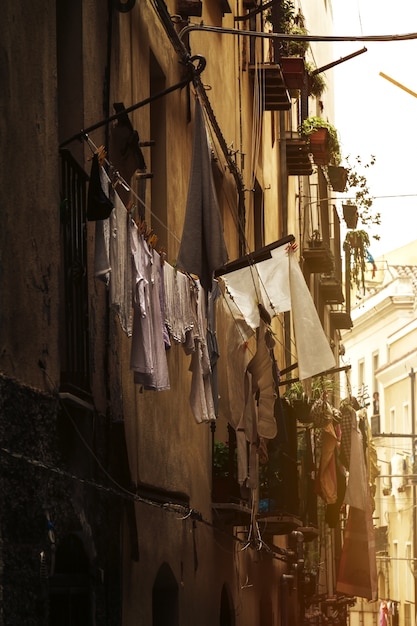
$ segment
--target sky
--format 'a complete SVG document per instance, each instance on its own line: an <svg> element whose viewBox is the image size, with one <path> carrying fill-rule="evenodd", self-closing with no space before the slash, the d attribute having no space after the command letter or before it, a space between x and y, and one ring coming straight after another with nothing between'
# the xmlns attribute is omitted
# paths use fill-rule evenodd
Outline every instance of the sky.
<svg viewBox="0 0 417 626"><path fill-rule="evenodd" d="M366 47L368 51L333 68L335 91L335 116L334 123L338 131L343 155L359 156L367 162L372 154L377 159L374 165L365 171L374 204L375 211L381 213L382 225L371 230L381 236L379 242L372 238L370 251L374 259L417 239L417 98L380 76L380 71L417 94L417 40L402 42L336 42L332 43L335 60ZM416 0L361 0L333 0L335 35L393 35L417 32L417 4Z"/></svg>

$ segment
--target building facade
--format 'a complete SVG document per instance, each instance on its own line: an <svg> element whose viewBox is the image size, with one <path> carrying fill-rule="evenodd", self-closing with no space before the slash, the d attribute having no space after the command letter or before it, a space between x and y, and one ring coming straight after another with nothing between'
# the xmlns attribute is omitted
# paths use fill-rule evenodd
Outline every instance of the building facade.
<svg viewBox="0 0 417 626"><path fill-rule="evenodd" d="M380 618L380 613L387 611L387 618L392 624L405 623L412 624L415 620L415 507L414 444L415 422L415 337L415 245L409 244L384 256L376 261L377 270L373 280L368 271L367 293L352 310L353 329L344 333L343 340L351 366L350 381L352 393L361 396L365 405L372 439L376 448L378 473L375 483L375 535L377 558L379 602L373 606L359 601L351 613L351 623L373 623Z"/></svg>
<svg viewBox="0 0 417 626"><path fill-rule="evenodd" d="M329 500L318 497L315 484L321 444L309 422L304 426L283 397L293 381L326 375L338 380L340 330L351 326L342 286L340 217L333 203L328 164L338 165L327 149L313 157L313 144L300 127L310 116L332 121L332 69L326 71L327 91L312 91L313 72L333 62L331 44L310 43L305 33L332 29L331 2L274 3L264 8L249 0L164 0L39 1L28 9L24 2L6 2L3 11L0 63L5 86L0 97L2 138L0 367L1 491L0 521L1 625L189 624L254 625L345 623L352 596L336 590L342 539L338 499L329 524ZM301 83L295 70L283 70L291 33L301 44ZM252 313L232 310L242 295ZM236 272L242 293L231 297ZM219 478L226 478L226 493L217 491ZM332 405L340 402L333 388ZM249 268L249 279L238 272Z"/></svg>

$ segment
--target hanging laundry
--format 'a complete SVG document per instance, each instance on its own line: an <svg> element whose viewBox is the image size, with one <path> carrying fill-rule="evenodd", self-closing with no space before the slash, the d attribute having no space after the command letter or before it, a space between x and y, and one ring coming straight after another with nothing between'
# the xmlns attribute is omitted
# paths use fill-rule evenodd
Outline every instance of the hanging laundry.
<svg viewBox="0 0 417 626"><path fill-rule="evenodd" d="M220 358L218 364L219 402L219 415L236 430L237 448L238 480L240 486L244 484L248 476L248 469L249 465L247 443L253 441L253 445L256 446L256 439L252 433L252 417L254 410L245 403L251 384L247 367L254 353L256 346L256 340L253 332L241 315L234 302L221 297L217 300L216 313L218 342L222 349L225 358Z"/></svg>
<svg viewBox="0 0 417 626"><path fill-rule="evenodd" d="M227 262L228 257L212 173L211 152L209 146L202 108L200 101L196 98L195 105L195 115L194 136L190 177L184 225L180 247L177 259L177 266L187 272L198 276L205 291L209 292L212 286L213 272Z"/></svg>
<svg viewBox="0 0 417 626"><path fill-rule="evenodd" d="M165 263L164 266L165 308L165 322L172 340L177 343L184 343L188 332L193 328L194 320L191 308L190 285L190 281L188 276L174 268L171 264Z"/></svg>
<svg viewBox="0 0 417 626"><path fill-rule="evenodd" d="M351 396L342 400L340 405L341 419L341 460L346 469L349 470L351 449L351 440L352 424L356 423L356 411L360 409L360 405L355 397Z"/></svg>
<svg viewBox="0 0 417 626"><path fill-rule="evenodd" d="M222 296L218 281L213 280L212 288L208 294L207 309L207 345L212 375L212 390L215 415L218 416L219 395L218 386L218 371L217 364L220 357L220 350L217 337L216 324L216 301Z"/></svg>
<svg viewBox="0 0 417 626"><path fill-rule="evenodd" d="M247 264L235 270L226 268L224 273L221 273L221 278L225 283L228 295L233 300L249 326L254 330L259 327L261 316L258 304L262 305L271 318L282 312L291 310L291 299L289 273L289 260L287 246L283 244L269 250L267 255L260 255L262 260L251 262L249 256ZM233 269L233 261L229 266Z"/></svg>
<svg viewBox="0 0 417 626"><path fill-rule="evenodd" d="M378 590L376 564L375 540L370 499L368 499L365 511L353 507L349 507L348 517L344 533L344 538L336 586L336 592L357 596L373 601L377 599Z"/></svg>
<svg viewBox="0 0 417 626"><path fill-rule="evenodd" d="M170 389L168 368L163 331L163 325L161 307L161 289L160 256L156 251L149 247L143 236L139 234L137 226L134 221L130 219L130 240L133 259L134 274L133 278L134 292L133 306L134 314L130 364L131 368L134 372L134 383L142 385L146 389L158 391Z"/></svg>
<svg viewBox="0 0 417 626"><path fill-rule="evenodd" d="M249 254L246 265L235 270L225 267L216 272L224 282L227 290L226 297L233 301L249 326L254 329L260 325L260 303L272 318L282 312L291 310L292 314L298 359L299 379L304 380L336 366L336 361L322 327L317 311L293 250L289 244L291 240L290 236L275 244L268 246L257 253L258 261L251 261ZM229 264L232 269L234 262Z"/></svg>
<svg viewBox="0 0 417 626"><path fill-rule="evenodd" d="M102 186L112 203L113 208L108 219L96 222L95 256L94 263L95 275L106 282L109 286L110 298L110 304L113 310L117 313L122 330L130 337L132 333L133 316L132 305L132 265L128 226L131 221L125 206L120 197L112 187L109 176L101 165L99 174Z"/></svg>
<svg viewBox="0 0 417 626"><path fill-rule="evenodd" d="M380 613L379 626L388 626L388 616L389 612L388 605L386 601L382 601L380 605Z"/></svg>
<svg viewBox="0 0 417 626"><path fill-rule="evenodd" d="M186 354L191 354L191 361L189 369L192 373L192 377L190 395L190 404L196 422L200 424L206 422L215 421L216 417L214 406L213 395L211 383L211 371L210 360L206 340L206 335L207 331L206 327L205 294L199 279L194 278L193 281L194 308L195 322L192 329L188 332L188 339L183 347Z"/></svg>
<svg viewBox="0 0 417 626"><path fill-rule="evenodd" d="M328 504L334 504L337 500L337 481L336 466L335 449L338 443L337 437L333 423L330 422L322 428L322 446L318 477L318 492L322 499Z"/></svg>
<svg viewBox="0 0 417 626"><path fill-rule="evenodd" d="M277 425L274 412L275 401L277 396L276 392L269 347L267 343L272 337L265 323L261 321L257 334L257 348L256 353L249 363L247 368L252 377L252 383L251 394L255 397L256 411L256 425L257 435L262 438L269 439L273 439L277 434Z"/></svg>
<svg viewBox="0 0 417 626"><path fill-rule="evenodd" d="M108 218L113 208L113 203L109 196L109 191L104 187L103 189L103 181L101 175L102 168L99 164L98 154L97 152L92 156L92 161L87 199L87 219L90 221L104 220Z"/></svg>
<svg viewBox="0 0 417 626"><path fill-rule="evenodd" d="M336 362L328 340L323 330L319 316L298 262L292 249L289 250L290 277L291 304L296 347L298 360L299 380L306 379L336 366Z"/></svg>
<svg viewBox="0 0 417 626"><path fill-rule="evenodd" d="M116 171L120 173L124 180L130 183L132 177L137 170L144 172L146 171L146 164L141 150L138 132L134 129L127 113L119 116L117 120L111 129L109 147L109 155L113 166ZM113 106L116 113L121 113L125 108L123 103L114 103ZM127 190L121 190L121 197L125 203L129 198Z"/></svg>
<svg viewBox="0 0 417 626"><path fill-rule="evenodd" d="M352 419L351 428L351 443L348 482L344 502L358 509L366 510L368 494L368 476L365 462L365 458L363 448L363 439L362 434L358 426L355 414Z"/></svg>

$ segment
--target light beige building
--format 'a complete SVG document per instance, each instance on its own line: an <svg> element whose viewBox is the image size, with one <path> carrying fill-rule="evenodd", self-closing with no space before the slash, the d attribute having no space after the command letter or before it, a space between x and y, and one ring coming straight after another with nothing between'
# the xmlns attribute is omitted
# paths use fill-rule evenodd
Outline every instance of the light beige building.
<svg viewBox="0 0 417 626"><path fill-rule="evenodd" d="M415 373L417 365L416 336L417 323L416 306L416 270L417 258L415 242L376 259L377 271L373 280L369 268L366 293L352 310L353 329L344 332L342 340L345 348L345 362L351 365L349 380L351 391L367 405L367 413L373 441L376 448L379 473L376 483L374 520L376 529L379 601L377 605L371 606L365 602L358 603L351 612L351 624L377 624L382 603L386 602L390 608L389 624L415 624L416 581L416 507L414 455L415 451Z"/></svg>

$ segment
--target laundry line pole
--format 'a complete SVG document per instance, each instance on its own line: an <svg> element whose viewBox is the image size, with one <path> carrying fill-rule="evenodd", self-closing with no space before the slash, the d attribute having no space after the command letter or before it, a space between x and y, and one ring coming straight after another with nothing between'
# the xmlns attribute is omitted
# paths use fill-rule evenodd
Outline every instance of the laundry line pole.
<svg viewBox="0 0 417 626"><path fill-rule="evenodd" d="M188 76L181 81L161 91L110 116L80 131L60 144L60 149L73 141L83 139L89 133L100 128L121 117L173 92L186 86L197 78L205 68L206 64L206 59L200 55L195 55L188 58L187 63L187 68L189 72ZM198 62L197 66L193 65L196 60Z"/></svg>
<svg viewBox="0 0 417 626"><path fill-rule="evenodd" d="M210 26L202 24L188 24L179 32L178 36L181 41L185 34L196 30L210 32L262 38L297 41L320 42L346 42L350 41L377 42L388 42L414 40L417 39L417 33L411 33L399 35L381 35L359 36L309 35L303 35L288 33L281 33L258 31L222 27Z"/></svg>

